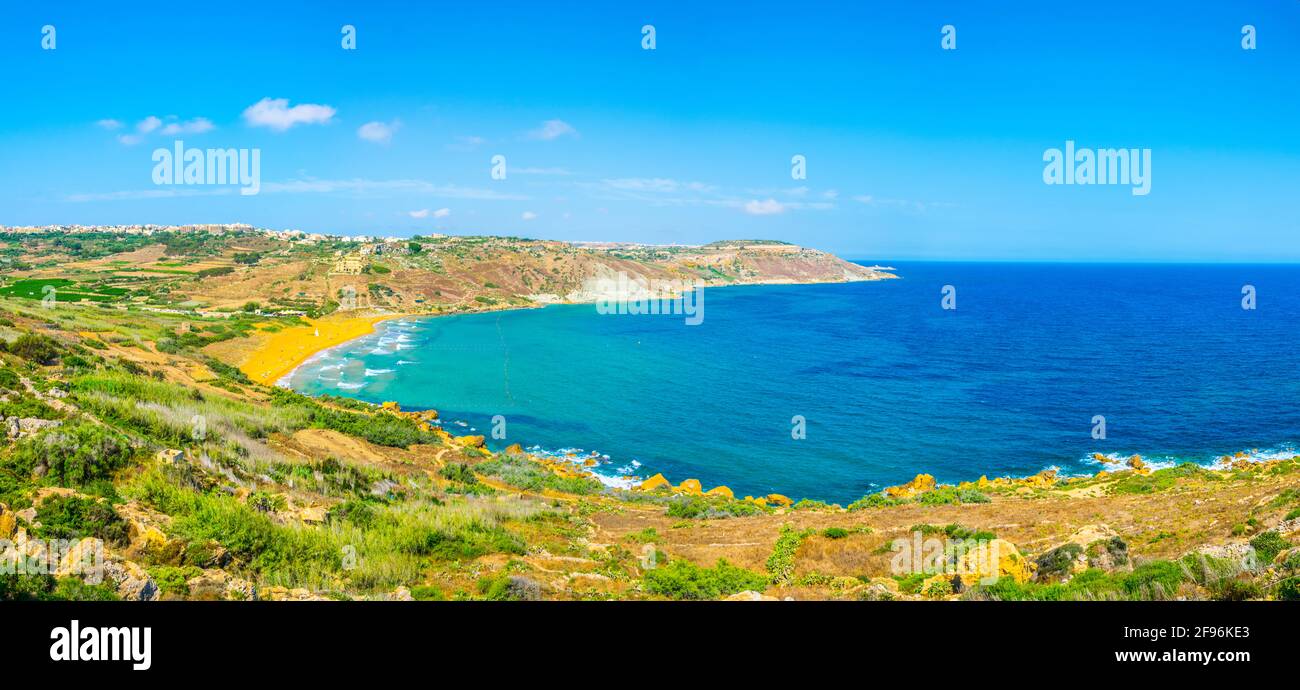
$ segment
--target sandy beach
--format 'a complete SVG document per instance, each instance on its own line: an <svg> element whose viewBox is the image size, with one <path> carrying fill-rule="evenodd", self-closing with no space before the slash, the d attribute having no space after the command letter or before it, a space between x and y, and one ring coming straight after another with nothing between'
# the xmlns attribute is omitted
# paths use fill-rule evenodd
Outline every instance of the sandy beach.
<svg viewBox="0 0 1300 690"><path fill-rule="evenodd" d="M242 371L253 380L266 385L272 385L314 354L321 351L373 332L376 323L386 320L401 317L405 314L384 314L367 316L329 316L315 320L308 320L309 325L286 328L275 333L260 333L252 339L251 348L239 366Z"/></svg>

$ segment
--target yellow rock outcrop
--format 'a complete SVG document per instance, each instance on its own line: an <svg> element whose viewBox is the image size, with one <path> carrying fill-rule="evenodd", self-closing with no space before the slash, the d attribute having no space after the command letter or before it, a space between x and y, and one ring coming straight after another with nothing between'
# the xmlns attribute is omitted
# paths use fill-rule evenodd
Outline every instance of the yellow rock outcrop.
<svg viewBox="0 0 1300 690"><path fill-rule="evenodd" d="M733 491L725 486L718 486L706 492L706 495L715 496L722 496L729 500L735 498Z"/></svg>
<svg viewBox="0 0 1300 690"><path fill-rule="evenodd" d="M671 487L670 483L661 472L645 480L639 485L639 489L643 491L652 491L664 487Z"/></svg>
<svg viewBox="0 0 1300 690"><path fill-rule="evenodd" d="M897 486L887 487L884 491L886 495L892 498L911 498L919 494L933 490L936 485L936 480L932 475L926 474L919 474L910 482Z"/></svg>
<svg viewBox="0 0 1300 690"><path fill-rule="evenodd" d="M702 494L702 483L697 479L687 479L677 486L677 491L684 494L693 495L697 495Z"/></svg>
<svg viewBox="0 0 1300 690"><path fill-rule="evenodd" d="M792 505L793 501L788 497L781 494L773 493L766 496L766 502L784 507Z"/></svg>

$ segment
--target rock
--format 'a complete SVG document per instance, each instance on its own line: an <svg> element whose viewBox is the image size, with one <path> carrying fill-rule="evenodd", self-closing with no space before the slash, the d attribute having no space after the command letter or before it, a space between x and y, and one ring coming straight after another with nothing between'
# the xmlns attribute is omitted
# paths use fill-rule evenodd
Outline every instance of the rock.
<svg viewBox="0 0 1300 690"><path fill-rule="evenodd" d="M299 513L299 517L301 521L307 524L321 524L325 523L329 509L323 506L308 506L300 509Z"/></svg>
<svg viewBox="0 0 1300 690"><path fill-rule="evenodd" d="M1024 487L1037 488L1049 488L1055 484L1057 480L1057 471L1054 469L1046 469L1034 475L1017 480L1017 484Z"/></svg>
<svg viewBox="0 0 1300 690"><path fill-rule="evenodd" d="M1107 570L1129 565L1128 546L1119 536L1112 536L1091 542L1085 549L1085 553L1088 567Z"/></svg>
<svg viewBox="0 0 1300 690"><path fill-rule="evenodd" d="M1118 463L1118 460L1102 454L1098 453L1092 453L1092 459L1098 462L1105 464L1109 464Z"/></svg>
<svg viewBox="0 0 1300 690"><path fill-rule="evenodd" d="M390 597L391 600L398 601L414 601L411 591L407 587L399 586Z"/></svg>
<svg viewBox="0 0 1300 690"><path fill-rule="evenodd" d="M885 488L883 493L892 498L911 498L919 494L933 490L936 486L935 478L931 475L927 474L918 474L912 481L905 484Z"/></svg>
<svg viewBox="0 0 1300 690"><path fill-rule="evenodd" d="M171 517L148 508L134 501L114 506L114 510L127 525L131 552L159 552L169 543L164 528L170 525Z"/></svg>
<svg viewBox="0 0 1300 690"><path fill-rule="evenodd" d="M766 496L765 498L768 503L777 505L783 507L790 507L793 503L792 499L780 494L773 493Z"/></svg>
<svg viewBox="0 0 1300 690"><path fill-rule="evenodd" d="M638 488L643 491L652 491L664 487L671 487L670 483L661 472L647 479L640 484Z"/></svg>
<svg viewBox="0 0 1300 690"><path fill-rule="evenodd" d="M702 494L702 483L697 479L687 479L682 482L675 489L680 493L691 495L698 495Z"/></svg>
<svg viewBox="0 0 1300 690"><path fill-rule="evenodd" d="M12 538L17 530L17 517L15 513L9 510L7 505L0 503L0 539L8 540Z"/></svg>
<svg viewBox="0 0 1300 690"><path fill-rule="evenodd" d="M1145 468L1147 466L1140 455L1135 454L1129 458L1126 463L1129 467L1138 470Z"/></svg>
<svg viewBox="0 0 1300 690"><path fill-rule="evenodd" d="M131 561L110 561L104 564L105 580L114 584L118 595L125 600L132 601L153 601L158 599L160 595L160 590L144 568Z"/></svg>
<svg viewBox="0 0 1300 690"><path fill-rule="evenodd" d="M778 597L769 596L753 590L745 590L725 597L724 601L778 601Z"/></svg>
<svg viewBox="0 0 1300 690"><path fill-rule="evenodd" d="M462 446L470 448L482 448L485 443L485 437L482 435L466 435L466 436L455 437L455 442Z"/></svg>
<svg viewBox="0 0 1300 690"><path fill-rule="evenodd" d="M519 455L525 453L520 443L515 443L510 445L506 448L504 452L509 455Z"/></svg>
<svg viewBox="0 0 1300 690"><path fill-rule="evenodd" d="M980 547L971 550L962 556L957 565L956 572L968 586L978 580L994 580L1004 577L1011 577L1018 583L1024 583L1031 578L1033 571L1029 561L1020 553L1015 545L1003 539L993 539Z"/></svg>
<svg viewBox="0 0 1300 690"><path fill-rule="evenodd" d="M400 412L401 410L399 403L392 401L386 401L381 404L381 409L393 412Z"/></svg>
<svg viewBox="0 0 1300 690"><path fill-rule="evenodd" d="M735 500L734 492L726 486L718 486L706 492L706 495L713 496L720 496L730 500Z"/></svg>

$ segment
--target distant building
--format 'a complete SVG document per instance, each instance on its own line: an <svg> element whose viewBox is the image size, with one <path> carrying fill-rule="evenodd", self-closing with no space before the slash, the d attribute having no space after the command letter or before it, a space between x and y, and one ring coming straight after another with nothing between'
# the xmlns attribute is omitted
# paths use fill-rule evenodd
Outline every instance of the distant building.
<svg viewBox="0 0 1300 690"><path fill-rule="evenodd" d="M357 275L361 274L366 264L359 256L348 256L340 259L335 263L332 272L334 273L350 275Z"/></svg>

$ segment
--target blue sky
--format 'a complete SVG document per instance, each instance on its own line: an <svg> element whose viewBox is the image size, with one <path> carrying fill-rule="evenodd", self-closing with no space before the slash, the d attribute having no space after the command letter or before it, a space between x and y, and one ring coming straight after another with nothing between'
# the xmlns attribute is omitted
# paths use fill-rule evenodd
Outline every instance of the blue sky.
<svg viewBox="0 0 1300 690"><path fill-rule="evenodd" d="M661 1L463 3L224 3L219 11L173 3L6 3L0 14L0 224L249 222L260 226L348 234L484 233L560 239L692 243L731 238L774 238L867 258L1300 261L1300 2L1248 0L1235 3L848 2L714 3ZM155 186L151 152L178 139L190 147L260 148L262 193L245 197L221 188ZM1050 186L1043 183L1043 153L1069 139L1083 147L1152 149L1151 194L1137 197L1123 186ZM799 153L807 158L807 179L792 180L790 158ZM1258 49L1241 50L1241 26L1257 27ZM358 50L342 50L340 27L356 26ZM942 26L957 27L957 50L941 50ZM506 156L507 179L491 180L491 156ZM642 50L641 26L656 27L656 50ZM40 49L44 25L56 27L56 50Z"/></svg>

